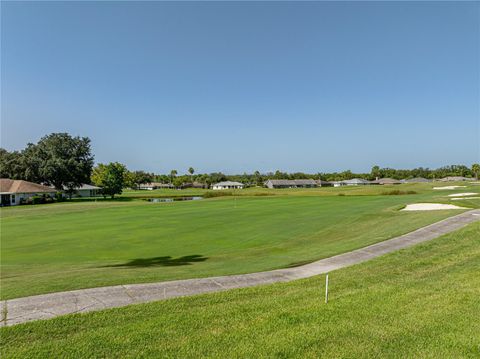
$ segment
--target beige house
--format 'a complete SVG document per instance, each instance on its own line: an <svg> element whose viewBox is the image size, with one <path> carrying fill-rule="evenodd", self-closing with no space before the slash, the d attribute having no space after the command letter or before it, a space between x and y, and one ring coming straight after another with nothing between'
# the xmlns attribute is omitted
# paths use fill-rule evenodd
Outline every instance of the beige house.
<svg viewBox="0 0 480 359"><path fill-rule="evenodd" d="M16 205L24 203L31 197L36 196L55 197L56 190L52 188L42 185L22 180L0 179L0 184L1 206L5 206Z"/></svg>

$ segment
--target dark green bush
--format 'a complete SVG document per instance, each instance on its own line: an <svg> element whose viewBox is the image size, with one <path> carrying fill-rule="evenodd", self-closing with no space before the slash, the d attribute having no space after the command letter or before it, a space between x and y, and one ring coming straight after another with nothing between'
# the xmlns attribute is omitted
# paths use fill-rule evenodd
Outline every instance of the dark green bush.
<svg viewBox="0 0 480 359"><path fill-rule="evenodd" d="M31 203L35 205L36 204L40 204L45 203L45 198L40 196L32 196L34 197L30 197L31 201Z"/></svg>
<svg viewBox="0 0 480 359"><path fill-rule="evenodd" d="M397 190L390 190L392 191L387 191L380 193L383 195L404 195L415 194L418 192L411 190L407 191Z"/></svg>

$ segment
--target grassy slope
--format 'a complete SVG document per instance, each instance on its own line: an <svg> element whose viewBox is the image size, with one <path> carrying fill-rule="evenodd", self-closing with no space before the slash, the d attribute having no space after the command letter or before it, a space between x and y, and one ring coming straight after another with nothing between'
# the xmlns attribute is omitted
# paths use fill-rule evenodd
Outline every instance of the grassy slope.
<svg viewBox="0 0 480 359"><path fill-rule="evenodd" d="M65 203L54 205L2 209L2 298L10 298L63 290L127 283L156 281L268 270L322 258L357 248L401 234L456 213L452 211L409 213L395 211L402 205L439 195L431 190L408 196L336 196L335 189L321 189L310 191L278 191L284 195L269 197L222 198L202 201L155 204L142 201L111 201ZM371 194L386 189L368 188L346 188L353 193ZM137 260L132 266L116 266L128 263Z"/></svg>
<svg viewBox="0 0 480 359"><path fill-rule="evenodd" d="M2 329L2 350L5 357L41 358L46 357L170 357L188 358L209 357L245 357L360 358L383 357L410 358L478 358L480 354L480 323L477 319L480 307L480 223L476 222L462 230L421 245L387 255L365 263L333 272L330 276L330 301L328 305L323 304L324 276L294 282L172 300L61 318Z"/></svg>

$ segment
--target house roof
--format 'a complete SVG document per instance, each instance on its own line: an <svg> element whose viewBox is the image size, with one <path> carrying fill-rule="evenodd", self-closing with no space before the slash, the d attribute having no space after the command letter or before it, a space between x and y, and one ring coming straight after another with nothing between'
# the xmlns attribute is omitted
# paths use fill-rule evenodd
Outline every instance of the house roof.
<svg viewBox="0 0 480 359"><path fill-rule="evenodd" d="M333 184L333 182L322 180L316 180L315 182L318 184Z"/></svg>
<svg viewBox="0 0 480 359"><path fill-rule="evenodd" d="M39 184L27 181L21 180L4 179L0 179L0 192L3 193L55 193L56 191L55 189Z"/></svg>
<svg viewBox="0 0 480 359"><path fill-rule="evenodd" d="M214 186L244 186L244 184L239 182L229 181L225 181L221 182L214 184Z"/></svg>
<svg viewBox="0 0 480 359"><path fill-rule="evenodd" d="M422 177L415 177L417 178L413 178L404 180L405 183L423 183L430 182L430 180Z"/></svg>
<svg viewBox="0 0 480 359"><path fill-rule="evenodd" d="M347 184L368 184L369 182L369 181L359 178L355 178L353 179L341 181L342 183Z"/></svg>
<svg viewBox="0 0 480 359"><path fill-rule="evenodd" d="M439 180L441 181L463 181L472 180L472 178L469 178L461 176L447 176L449 177L445 177L441 179Z"/></svg>
<svg viewBox="0 0 480 359"><path fill-rule="evenodd" d="M292 185L316 185L316 184L315 180L311 179L305 179L287 180L270 179L266 182L270 182L274 185L283 185L287 186Z"/></svg>
<svg viewBox="0 0 480 359"><path fill-rule="evenodd" d="M140 187L173 187L173 184L169 183L168 184L157 182L152 182L150 183L140 184Z"/></svg>
<svg viewBox="0 0 480 359"><path fill-rule="evenodd" d="M400 181L395 179L389 178L380 178L380 179L372 181L369 183L376 184L399 184L402 182Z"/></svg>
<svg viewBox="0 0 480 359"><path fill-rule="evenodd" d="M94 186L94 185L87 184L83 184L80 186L75 188L75 190L90 190L101 189L101 187ZM64 188L64 190L66 190L68 189L65 185Z"/></svg>

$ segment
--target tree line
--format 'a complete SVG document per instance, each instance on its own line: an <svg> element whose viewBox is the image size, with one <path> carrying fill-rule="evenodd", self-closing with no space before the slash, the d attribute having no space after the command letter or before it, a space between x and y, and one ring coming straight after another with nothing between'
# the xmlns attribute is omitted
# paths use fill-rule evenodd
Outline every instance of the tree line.
<svg viewBox="0 0 480 359"><path fill-rule="evenodd" d="M480 164L474 164L470 167L463 165L451 165L433 169L421 167L410 169L381 168L374 165L369 173L354 173L350 170L328 173L324 172L312 173L295 172L291 173L281 171L262 173L258 171L234 175L227 175L220 172L215 172L207 174L196 174L193 167L188 168L182 176L175 168L167 174L156 174L141 170L135 171L129 171L125 165L115 162L95 166L89 137L73 137L67 133L53 133L41 138L36 144L30 143L23 150L10 152L0 147L0 178L21 179L52 186L59 191L63 190L71 194L84 183L92 183L103 188L103 195L113 197L117 194L121 194L123 188L138 189L140 185L152 182L158 182L172 185L177 188L188 187L196 183L208 187L215 183L228 180L236 181L253 186L262 186L267 179L302 179L309 178L318 180L335 181L359 178L370 180L382 178L406 179L420 177L431 179L438 179L449 176L478 177L480 173Z"/></svg>

